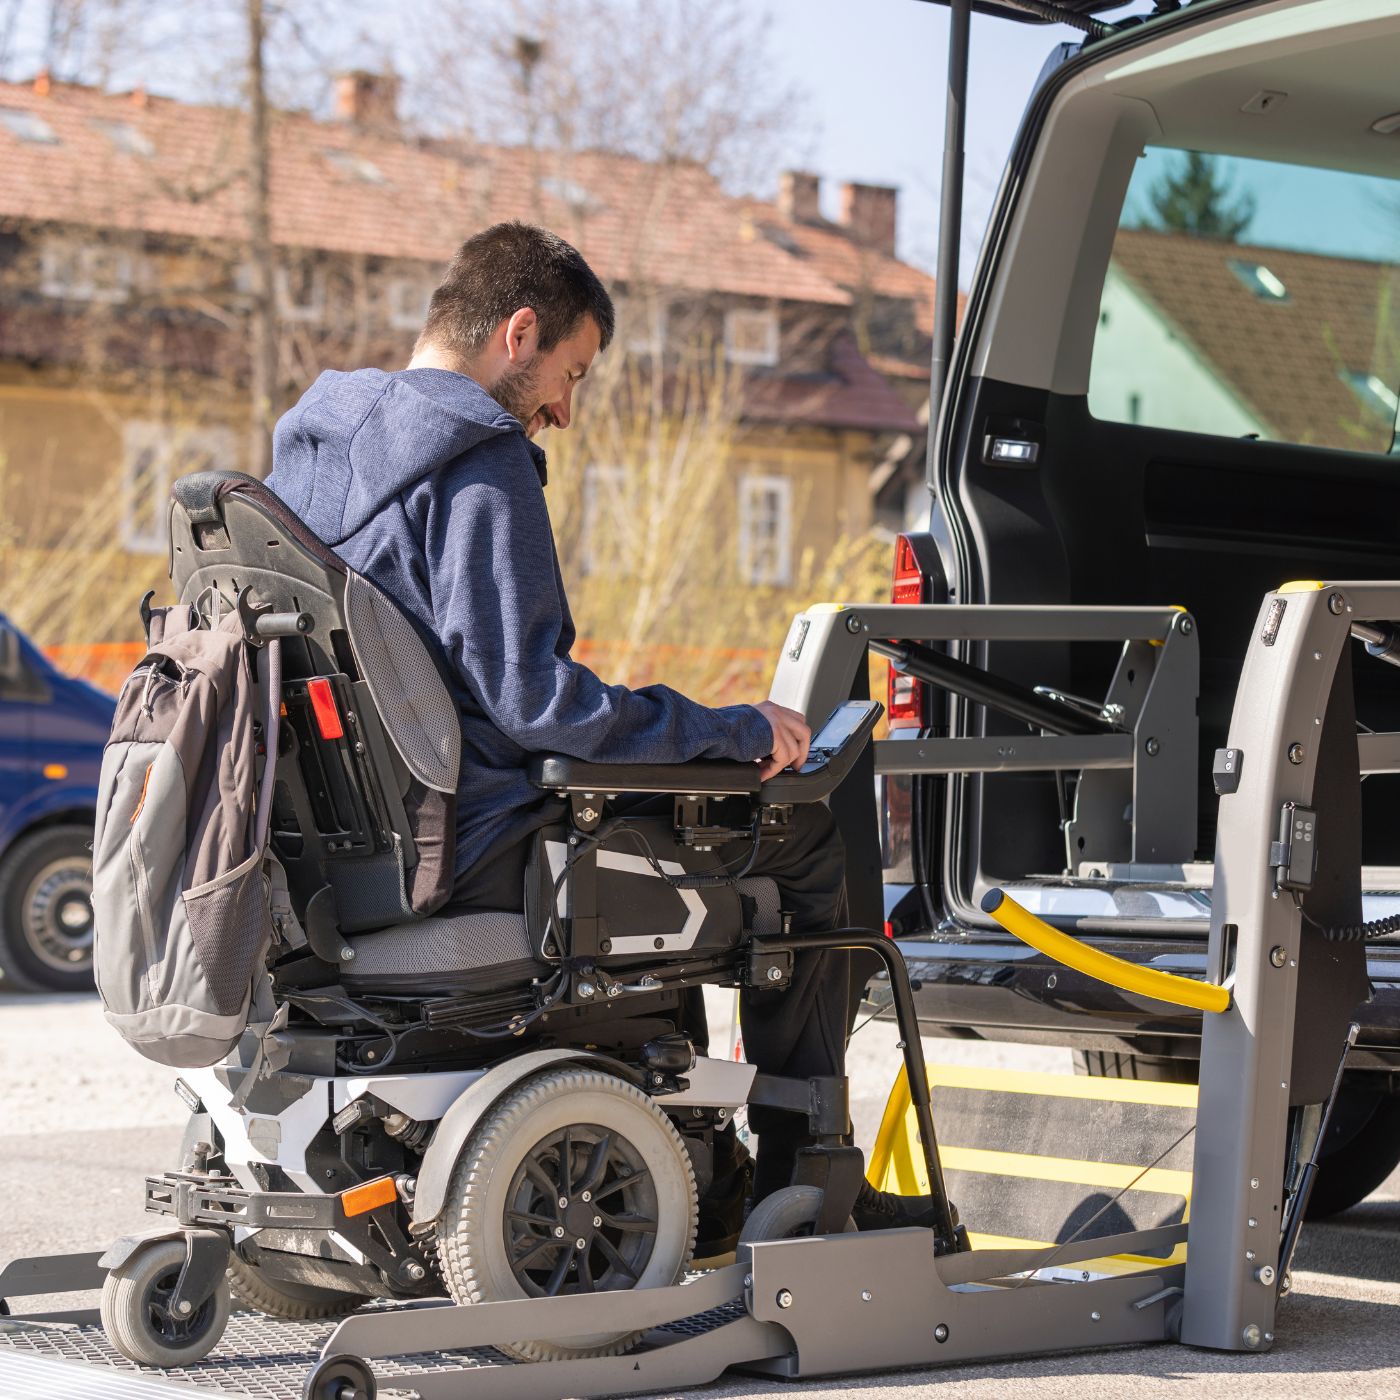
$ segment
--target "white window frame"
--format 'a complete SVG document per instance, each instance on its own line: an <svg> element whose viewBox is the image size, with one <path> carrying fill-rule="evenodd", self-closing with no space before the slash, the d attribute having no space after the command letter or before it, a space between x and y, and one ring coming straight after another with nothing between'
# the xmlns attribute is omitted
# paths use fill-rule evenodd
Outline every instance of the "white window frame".
<svg viewBox="0 0 1400 1400"><path fill-rule="evenodd" d="M617 323L623 332L623 350L630 356L658 358L664 355L668 329L669 309L665 300L659 296L629 295L617 299Z"/></svg>
<svg viewBox="0 0 1400 1400"><path fill-rule="evenodd" d="M100 242L84 241L69 237L45 238L40 251L40 290L43 295L54 298L112 304L124 302L130 297L135 280L136 260L131 250Z"/></svg>
<svg viewBox="0 0 1400 1400"><path fill-rule="evenodd" d="M747 307L727 309L724 320L724 345L726 358L730 363L757 366L772 366L778 364L780 333L777 307L763 308ZM759 349L739 344L738 328L746 322L763 325L764 343Z"/></svg>
<svg viewBox="0 0 1400 1400"><path fill-rule="evenodd" d="M221 427L184 428L153 420L128 420L122 427L122 543L132 553L164 554L169 547L168 516L170 482L177 476L198 470L237 467L236 437L232 429Z"/></svg>
<svg viewBox="0 0 1400 1400"><path fill-rule="evenodd" d="M278 316L285 322L316 323L324 322L326 307L326 273L324 267L317 265L310 268L310 297L304 301L293 300L290 270L285 264L275 267L274 286Z"/></svg>
<svg viewBox="0 0 1400 1400"><path fill-rule="evenodd" d="M616 464L590 464L584 468L582 487L580 556L581 570L585 576L594 576L600 572L606 556L598 548L601 531L606 531L615 549L607 552L622 554L622 573L630 572L625 568L625 519L617 507L625 500L624 493L628 474L626 467Z"/></svg>
<svg viewBox="0 0 1400 1400"><path fill-rule="evenodd" d="M792 479L786 475L750 473L741 477L738 486L738 529L739 570L741 578L749 585L788 586L792 580ZM759 540L758 532L766 505L765 497L776 505L776 518L772 531L771 560L763 557L771 542Z"/></svg>
<svg viewBox="0 0 1400 1400"><path fill-rule="evenodd" d="M430 278L406 273L389 276L382 285L386 318L389 325L397 330L418 332L422 330L435 284Z"/></svg>

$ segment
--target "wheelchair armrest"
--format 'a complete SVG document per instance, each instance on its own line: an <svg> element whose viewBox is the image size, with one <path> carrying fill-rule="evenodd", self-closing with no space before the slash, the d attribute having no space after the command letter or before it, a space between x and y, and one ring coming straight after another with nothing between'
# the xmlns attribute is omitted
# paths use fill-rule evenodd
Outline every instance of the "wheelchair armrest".
<svg viewBox="0 0 1400 1400"><path fill-rule="evenodd" d="M643 793L719 796L755 796L759 793L758 764L700 759L681 764L603 764L586 762L564 755L536 755L530 762L528 772L533 786L559 793L577 792L606 794Z"/></svg>

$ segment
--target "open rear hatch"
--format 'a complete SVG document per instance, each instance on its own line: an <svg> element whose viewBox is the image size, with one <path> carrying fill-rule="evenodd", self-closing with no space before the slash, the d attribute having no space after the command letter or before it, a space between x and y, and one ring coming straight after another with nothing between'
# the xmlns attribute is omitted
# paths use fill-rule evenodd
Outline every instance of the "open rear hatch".
<svg viewBox="0 0 1400 1400"><path fill-rule="evenodd" d="M1006 772L890 781L888 835L902 822L911 863L886 875L914 886L896 926L926 927L949 914L967 927L986 924L975 902L992 883L1039 892L1037 908L1071 927L1206 932L1216 799L1212 776L1261 596L1289 579L1400 578L1400 482L1393 460L1400 395L1400 237L1386 241L1382 222L1400 207L1393 72L1400 63L1400 2L1335 7L1317 0L1218 0L1164 13L1110 33L1105 22L1044 81L1027 109L989 226L955 349L951 340L958 215L945 204L935 336L935 423L926 464L932 523L901 547L903 601L1046 605L1051 608L1178 605L1193 616L1200 661L1198 742L1186 746L1154 733L1153 763L1188 767L1197 815L1177 843L1173 870L1068 842L1087 783L1079 772ZM1060 703L1101 709L1125 671L1121 642L953 640L944 653ZM973 698L928 686L912 695L907 674L892 714L915 718L907 732L1025 738L1036 726ZM944 189L960 185L968 9L1015 19L1086 17L1121 5L955 2ZM1400 863L1400 818L1391 777L1365 782L1365 855L1376 918ZM1363 726L1400 729L1400 685L1357 647L1356 698Z"/></svg>

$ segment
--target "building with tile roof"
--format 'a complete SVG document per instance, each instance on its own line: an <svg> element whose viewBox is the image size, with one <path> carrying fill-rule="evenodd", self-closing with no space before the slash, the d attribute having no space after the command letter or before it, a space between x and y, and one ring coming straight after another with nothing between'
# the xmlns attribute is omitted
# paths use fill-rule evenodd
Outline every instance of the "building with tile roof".
<svg viewBox="0 0 1400 1400"><path fill-rule="evenodd" d="M1091 412L1110 420L1359 451L1390 452L1400 405L1400 268L1390 263L1194 237L1175 232L1126 228L1117 233L1101 306L1089 395Z"/></svg>
<svg viewBox="0 0 1400 1400"><path fill-rule="evenodd" d="M933 280L895 257L896 191L874 186L844 186L842 218L822 217L816 176L787 174L775 203L729 196L707 170L690 163L654 164L602 151L561 153L411 137L397 127L394 81L358 72L339 79L335 120L282 110L272 113L269 155L281 407L292 401L321 368L404 364L441 269L466 235L503 218L548 224L576 244L615 293L621 317L613 354L670 356L699 336L741 372L740 441L731 464L742 496L745 478L791 481L795 490L758 492L763 532L789 542L780 552L739 548L741 559L766 558L750 581L781 583L793 539L823 548L842 535L866 532L873 522L872 476L897 437L918 432L918 405L926 397ZM119 477L119 528L130 552L150 558L161 549L167 479L202 462L237 465L244 459L250 304L248 119L236 110L52 82L43 76L29 84L0 84L0 454L27 481L36 541Z"/></svg>

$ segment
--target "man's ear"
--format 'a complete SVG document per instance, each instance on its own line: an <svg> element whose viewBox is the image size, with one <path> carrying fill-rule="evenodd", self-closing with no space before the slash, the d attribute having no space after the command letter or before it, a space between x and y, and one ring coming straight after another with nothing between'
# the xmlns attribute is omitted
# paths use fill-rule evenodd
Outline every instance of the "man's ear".
<svg viewBox="0 0 1400 1400"><path fill-rule="evenodd" d="M512 363L520 363L528 360L533 356L538 344L538 320L533 308L525 307L515 311L506 324L506 348L508 356Z"/></svg>

